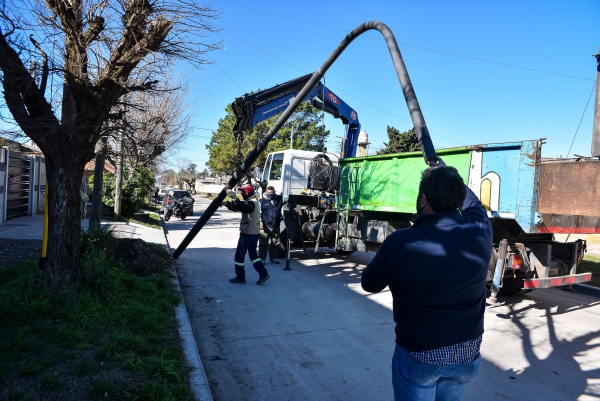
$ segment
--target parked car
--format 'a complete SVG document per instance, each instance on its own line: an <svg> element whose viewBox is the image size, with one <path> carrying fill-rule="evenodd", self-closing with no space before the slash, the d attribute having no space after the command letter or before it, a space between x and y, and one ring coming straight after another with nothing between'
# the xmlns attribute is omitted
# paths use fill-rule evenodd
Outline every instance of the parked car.
<svg viewBox="0 0 600 401"><path fill-rule="evenodd" d="M170 197L176 201L182 201L186 203L189 207L188 208L189 212L188 215L193 216L193 205L195 201L188 190L171 190L172 196ZM161 201L161 206L160 204L159 212L163 212L166 208L166 200L167 196L164 196ZM160 193L159 196L160 198Z"/></svg>
<svg viewBox="0 0 600 401"><path fill-rule="evenodd" d="M162 201L169 191L169 190L165 188L161 188L159 191L158 196L158 200L162 202Z"/></svg>

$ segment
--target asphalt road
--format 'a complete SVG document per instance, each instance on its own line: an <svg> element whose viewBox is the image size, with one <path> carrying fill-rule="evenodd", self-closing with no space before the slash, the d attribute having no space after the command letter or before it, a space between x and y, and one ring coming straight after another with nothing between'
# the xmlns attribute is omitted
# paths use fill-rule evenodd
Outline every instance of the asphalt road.
<svg viewBox="0 0 600 401"><path fill-rule="evenodd" d="M238 236L239 214L221 208L178 259L178 270L192 327L215 400L393 400L390 369L394 343L391 295L387 290L379 294L365 294L360 287L361 271L372 257L373 253L342 256L323 250L314 255L305 255L298 251L292 252L292 271L282 271L283 265L267 264L271 279L261 286L254 285L259 276L246 260L247 285L231 284L227 281L234 276L233 258ZM500 298L498 304L487 306L482 350L483 361L479 375L466 388L462 400L600 400L600 293L592 291L586 294L549 289L536 291L518 297ZM173 219L165 224L165 229L170 246L175 249L209 202L198 199L195 204L195 215L183 221Z"/></svg>

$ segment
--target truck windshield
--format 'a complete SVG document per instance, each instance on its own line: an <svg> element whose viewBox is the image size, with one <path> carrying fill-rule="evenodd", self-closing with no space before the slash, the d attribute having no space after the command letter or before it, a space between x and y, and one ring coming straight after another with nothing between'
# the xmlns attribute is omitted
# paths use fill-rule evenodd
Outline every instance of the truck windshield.
<svg viewBox="0 0 600 401"><path fill-rule="evenodd" d="M279 180L281 179L283 163L284 155L283 153L278 153L273 156L273 160L271 165L269 177L270 180Z"/></svg>
<svg viewBox="0 0 600 401"><path fill-rule="evenodd" d="M270 153L265 164L262 181L266 181L269 179L270 163L271 165L272 156Z"/></svg>

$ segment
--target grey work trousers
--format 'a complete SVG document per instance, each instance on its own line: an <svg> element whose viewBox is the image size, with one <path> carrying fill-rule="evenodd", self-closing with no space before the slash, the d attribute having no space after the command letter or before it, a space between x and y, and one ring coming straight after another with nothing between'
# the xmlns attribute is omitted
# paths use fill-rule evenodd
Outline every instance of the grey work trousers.
<svg viewBox="0 0 600 401"><path fill-rule="evenodd" d="M267 252L268 251L271 260L278 259L280 240L280 227L268 227L263 225L260 231L259 250L259 256L262 260L266 260Z"/></svg>

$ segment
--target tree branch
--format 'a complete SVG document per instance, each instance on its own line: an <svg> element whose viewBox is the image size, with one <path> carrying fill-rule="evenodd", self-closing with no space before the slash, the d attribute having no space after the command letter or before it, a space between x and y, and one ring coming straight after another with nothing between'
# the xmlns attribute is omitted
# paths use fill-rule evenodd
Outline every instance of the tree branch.
<svg viewBox="0 0 600 401"><path fill-rule="evenodd" d="M39 145L43 143L47 134L55 130L59 124L49 104L22 62L17 53L9 44L4 36L0 35L0 69L4 75L2 81L6 103L15 120L27 135Z"/></svg>
<svg viewBox="0 0 600 401"><path fill-rule="evenodd" d="M45 94L45 88L46 88L49 71L48 63L48 59L47 55L41 47L33 37L32 33L29 38L33 44L42 55L43 61L42 76L39 88L42 94Z"/></svg>
<svg viewBox="0 0 600 401"><path fill-rule="evenodd" d="M93 42L104 29L104 25L105 21L103 17L99 15L94 18L90 25L89 29L85 32L83 36L84 45L87 49L88 45Z"/></svg>

